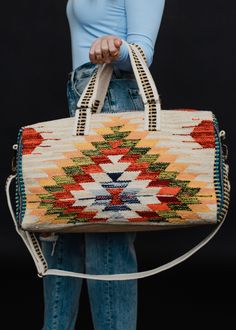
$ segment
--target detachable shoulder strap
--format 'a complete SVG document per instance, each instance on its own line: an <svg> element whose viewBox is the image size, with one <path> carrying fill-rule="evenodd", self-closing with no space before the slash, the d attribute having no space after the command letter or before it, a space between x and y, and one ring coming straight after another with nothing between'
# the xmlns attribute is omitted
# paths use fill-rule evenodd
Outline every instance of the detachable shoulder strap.
<svg viewBox="0 0 236 330"><path fill-rule="evenodd" d="M15 177L15 175L10 175L7 180L6 185L6 192L7 200L10 212L12 216L16 229L16 230L23 240L28 249L32 256L36 266L38 273L40 277L48 275L66 276L73 277L90 279L101 280L128 280L144 278L161 272L171 268L179 264L187 259L199 250L211 240L215 235L223 224L227 213L227 211L224 215L223 219L214 229L208 236L190 250L184 254L177 258L163 265L151 270L147 271L132 273L124 274L102 275L95 275L91 274L77 273L69 271L56 269L48 269L47 263L45 259L39 243L34 233L30 233L22 230L17 222L12 206L11 202L10 193L10 186L12 181ZM228 165L224 164L224 171L226 171L226 175L228 178ZM229 182L228 181L228 187L226 187L229 191L230 187Z"/></svg>

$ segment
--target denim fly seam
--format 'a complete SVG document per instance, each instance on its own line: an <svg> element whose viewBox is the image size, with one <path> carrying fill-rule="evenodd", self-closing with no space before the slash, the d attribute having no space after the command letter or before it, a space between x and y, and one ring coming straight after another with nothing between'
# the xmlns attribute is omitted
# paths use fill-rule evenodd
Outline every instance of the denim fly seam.
<svg viewBox="0 0 236 330"><path fill-rule="evenodd" d="M107 328L112 330L116 328L113 328L114 322L113 317L114 313L112 301L113 301L113 293L112 289L114 284L110 281L105 281L105 292L107 301L106 308L107 319L109 323ZM111 275L112 265L111 241L111 239L109 235L109 233L106 237L107 242L106 243L106 263L107 273Z"/></svg>

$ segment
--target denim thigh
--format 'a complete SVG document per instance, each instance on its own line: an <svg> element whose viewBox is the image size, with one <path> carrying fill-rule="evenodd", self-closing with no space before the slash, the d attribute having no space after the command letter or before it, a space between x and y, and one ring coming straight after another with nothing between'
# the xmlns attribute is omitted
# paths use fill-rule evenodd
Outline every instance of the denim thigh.
<svg viewBox="0 0 236 330"><path fill-rule="evenodd" d="M129 72L120 70L113 65L113 71L112 75L105 98L103 107L101 112L107 112L112 113L128 111L144 111L144 106L135 77L133 72ZM82 65L70 73L70 77L67 82L67 93L68 107L70 116L75 116L76 106L80 97L82 93L93 73L96 67L96 65L87 61L86 63Z"/></svg>

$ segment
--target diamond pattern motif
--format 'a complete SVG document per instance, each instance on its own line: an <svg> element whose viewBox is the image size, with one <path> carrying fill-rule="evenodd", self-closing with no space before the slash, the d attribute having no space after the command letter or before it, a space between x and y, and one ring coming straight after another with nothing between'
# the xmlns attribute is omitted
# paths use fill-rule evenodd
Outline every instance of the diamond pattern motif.
<svg viewBox="0 0 236 330"><path fill-rule="evenodd" d="M216 221L216 199L213 181L214 153L212 138L214 130L210 113L197 111L198 121L195 112L175 111L162 111L162 121L163 129L159 132L150 132L142 130L143 114L135 112L111 114L96 114L89 135L75 137L71 135L72 118L42 123L30 126L41 137L41 144L36 143L33 150L23 156L25 185L27 198L27 211L24 219L25 227L35 222L47 224L54 223L62 224L73 223L122 221L126 222L143 223L151 222L161 224ZM28 127L23 134L23 149L29 145L32 135L27 135ZM203 142L199 140L204 136L208 140L206 149ZM32 168L32 162L39 166ZM197 143L192 136L197 136ZM45 141L49 147L44 148ZM198 132L201 127L201 136ZM211 125L206 125L207 120ZM47 139L50 134L51 140Z"/></svg>

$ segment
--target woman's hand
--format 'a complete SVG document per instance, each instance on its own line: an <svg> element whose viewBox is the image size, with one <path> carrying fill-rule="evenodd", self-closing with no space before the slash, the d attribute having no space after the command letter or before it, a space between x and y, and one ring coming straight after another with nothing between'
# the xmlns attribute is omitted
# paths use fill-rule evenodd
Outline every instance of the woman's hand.
<svg viewBox="0 0 236 330"><path fill-rule="evenodd" d="M108 35L98 38L93 42L89 52L89 57L91 62L95 64L97 64L110 63L118 58L120 53L120 47L122 43L122 40L118 37L114 35Z"/></svg>

